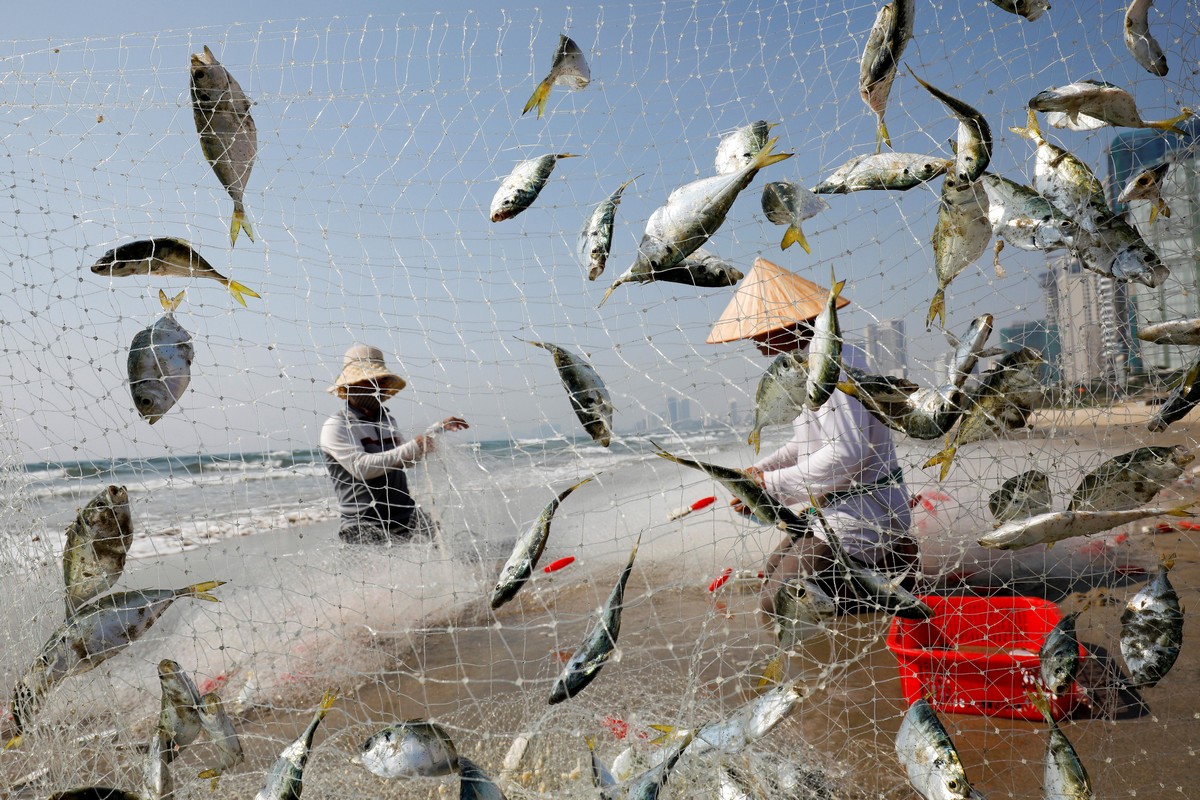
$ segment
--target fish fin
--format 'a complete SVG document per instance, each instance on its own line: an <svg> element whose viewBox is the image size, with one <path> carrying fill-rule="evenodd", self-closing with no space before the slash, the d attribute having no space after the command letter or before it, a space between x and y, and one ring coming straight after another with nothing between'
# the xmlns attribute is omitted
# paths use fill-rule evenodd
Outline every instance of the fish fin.
<svg viewBox="0 0 1200 800"><path fill-rule="evenodd" d="M172 313L180 306L185 296L186 290L182 291L173 298L169 298L164 291L160 289L159 294L160 303L165 312Z"/></svg>
<svg viewBox="0 0 1200 800"><path fill-rule="evenodd" d="M226 581L208 581L189 586L179 591L178 596L188 596L212 602L221 602L218 598L210 594L209 591L227 583Z"/></svg>
<svg viewBox="0 0 1200 800"><path fill-rule="evenodd" d="M951 445L946 448L931 458L923 464L923 468L928 468L936 465L941 464L940 480L944 481L949 473L957 448Z"/></svg>
<svg viewBox="0 0 1200 800"><path fill-rule="evenodd" d="M10 739L4 746L4 751L20 747L23 740L23 734L17 734Z"/></svg>
<svg viewBox="0 0 1200 800"><path fill-rule="evenodd" d="M782 651L777 654L766 664L756 685L756 689L760 691L773 684L778 684L782 682L784 675L784 666L783 668L784 655Z"/></svg>
<svg viewBox="0 0 1200 800"><path fill-rule="evenodd" d="M760 451L761 439L761 430L754 430L748 435L747 443L754 446L756 455Z"/></svg>
<svg viewBox="0 0 1200 800"><path fill-rule="evenodd" d="M602 299L596 308L598 308L604 305L611 295L615 289L621 283L615 283L607 289Z"/></svg>
<svg viewBox="0 0 1200 800"><path fill-rule="evenodd" d="M1169 570L1169 569L1173 568L1176 560L1176 553L1171 553L1169 554L1164 554L1161 558L1160 562L1163 567Z"/></svg>
<svg viewBox="0 0 1200 800"><path fill-rule="evenodd" d="M1191 135L1188 132L1178 127L1177 124L1186 120L1193 116L1194 112L1189 108L1181 108L1181 113L1177 116L1165 120L1150 122L1146 123L1147 127L1155 128L1172 132L1180 136L1187 137Z"/></svg>
<svg viewBox="0 0 1200 800"><path fill-rule="evenodd" d="M561 159L579 157L584 157L584 154L560 153L556 155L556 159Z"/></svg>
<svg viewBox="0 0 1200 800"><path fill-rule="evenodd" d="M231 246L235 245L239 231L244 230L251 242L255 242L253 231L251 226L245 215L244 209L240 203L235 205L230 231L231 237Z"/></svg>
<svg viewBox="0 0 1200 800"><path fill-rule="evenodd" d="M538 119L542 118L547 101L553 84L552 75L548 75L536 88L523 108L522 117L536 106L538 110Z"/></svg>
<svg viewBox="0 0 1200 800"><path fill-rule="evenodd" d="M844 393L852 397L858 398L859 396L858 388L854 383L846 381L839 381L835 386Z"/></svg>
<svg viewBox="0 0 1200 800"><path fill-rule="evenodd" d="M876 155L881 152L883 144L887 144L888 148L892 148L892 144L887 127L882 116L880 116L878 121L876 141L877 146Z"/></svg>
<svg viewBox="0 0 1200 800"><path fill-rule="evenodd" d="M1026 694L1030 702L1043 716L1047 722L1053 726L1055 725L1051 708L1044 692L1027 691Z"/></svg>
<svg viewBox="0 0 1200 800"><path fill-rule="evenodd" d="M1158 203L1156 203L1151 206L1149 218L1149 222L1152 223L1154 222L1159 213Z"/></svg>
<svg viewBox="0 0 1200 800"><path fill-rule="evenodd" d="M1178 516L1187 517L1196 516L1192 506L1196 504L1194 502L1175 507L1166 512L1165 516Z"/></svg>
<svg viewBox="0 0 1200 800"><path fill-rule="evenodd" d="M798 244L803 248L806 253L811 254L811 249L802 230L797 226L788 226L781 242L781 249L785 250L793 244Z"/></svg>
<svg viewBox="0 0 1200 800"><path fill-rule="evenodd" d="M1039 125L1037 121L1036 112L1032 109L1027 109L1028 118L1026 127L1010 126L1010 130L1018 135L1036 142L1042 137Z"/></svg>
<svg viewBox="0 0 1200 800"><path fill-rule="evenodd" d="M778 136L767 142L765 146L756 154L750 165L751 171L756 171L792 157L795 153L772 153L772 149L778 141Z"/></svg>
<svg viewBox="0 0 1200 800"><path fill-rule="evenodd" d="M677 738L679 729L674 726L657 724L652 724L647 727L660 733L660 735L649 740L649 743L653 745L659 745L667 743Z"/></svg>
<svg viewBox="0 0 1200 800"><path fill-rule="evenodd" d="M318 718L323 718L334 703L338 697L338 693L336 689L331 689L325 691L317 711Z"/></svg>
<svg viewBox="0 0 1200 800"><path fill-rule="evenodd" d="M244 296L248 296L256 298L260 298L261 296L241 283L231 280L224 280L222 282L240 304L246 306Z"/></svg>
<svg viewBox="0 0 1200 800"><path fill-rule="evenodd" d="M204 45L203 49L210 62L216 62L216 57L208 46Z"/></svg>
<svg viewBox="0 0 1200 800"><path fill-rule="evenodd" d="M942 327L945 328L945 297L944 288L939 287L936 291L932 299L927 317L927 330L931 330L934 320L939 319Z"/></svg>

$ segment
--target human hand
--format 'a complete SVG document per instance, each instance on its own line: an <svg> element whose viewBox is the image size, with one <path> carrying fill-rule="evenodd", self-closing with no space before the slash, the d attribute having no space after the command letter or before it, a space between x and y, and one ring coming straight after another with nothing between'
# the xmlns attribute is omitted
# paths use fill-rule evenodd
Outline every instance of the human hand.
<svg viewBox="0 0 1200 800"><path fill-rule="evenodd" d="M469 424L464 419L455 416L451 416L431 426L427 433L431 435L442 432L453 432L465 430L469 428Z"/></svg>
<svg viewBox="0 0 1200 800"><path fill-rule="evenodd" d="M759 486L765 488L764 471L757 467L751 466L744 469L743 471L746 476L751 479Z"/></svg>

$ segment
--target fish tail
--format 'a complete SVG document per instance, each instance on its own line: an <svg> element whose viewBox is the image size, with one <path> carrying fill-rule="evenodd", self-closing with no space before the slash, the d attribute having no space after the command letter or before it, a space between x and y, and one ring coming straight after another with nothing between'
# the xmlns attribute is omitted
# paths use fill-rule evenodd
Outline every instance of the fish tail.
<svg viewBox="0 0 1200 800"><path fill-rule="evenodd" d="M674 726L658 724L651 724L647 727L658 732L660 735L649 740L649 744L654 745L660 745L671 741L676 738L678 729Z"/></svg>
<svg viewBox="0 0 1200 800"><path fill-rule="evenodd" d="M547 76L536 88L525 105L522 112L522 117L536 106L538 110L537 115L539 119L543 116L545 107L553 84L552 76Z"/></svg>
<svg viewBox="0 0 1200 800"><path fill-rule="evenodd" d="M836 278L834 269L831 265L831 300L835 300L840 297L840 294L846 282L844 279L839 282Z"/></svg>
<svg viewBox="0 0 1200 800"><path fill-rule="evenodd" d="M757 429L751 432L748 437L747 442L749 445L753 445L756 454L759 453L761 444L761 431Z"/></svg>
<svg viewBox="0 0 1200 800"><path fill-rule="evenodd" d="M840 381L836 384L836 388L840 390L844 393L852 397L858 398L859 394L858 387L851 382L845 381Z"/></svg>
<svg viewBox="0 0 1200 800"><path fill-rule="evenodd" d="M177 595L181 597L192 597L212 602L220 602L218 598L209 593L209 591L227 583L226 581L208 581L201 583L195 584L178 591Z"/></svg>
<svg viewBox="0 0 1200 800"><path fill-rule="evenodd" d="M1179 115L1165 120L1149 122L1145 124L1149 127L1169 131L1184 137L1191 136L1188 132L1176 126L1194 115L1193 109L1183 107Z"/></svg>
<svg viewBox="0 0 1200 800"><path fill-rule="evenodd" d="M1168 570L1174 567L1176 559L1176 553L1172 553L1170 554L1164 554L1161 559L1161 565Z"/></svg>
<svg viewBox="0 0 1200 800"><path fill-rule="evenodd" d="M881 151L884 143L891 149L892 145L887 127L882 115L881 114L878 121L876 142L877 146L876 152L878 155Z"/></svg>
<svg viewBox="0 0 1200 800"><path fill-rule="evenodd" d="M798 244L803 248L806 253L811 254L811 250L804 234L800 227L795 225L790 225L786 231L781 242L781 249L785 250L793 244Z"/></svg>
<svg viewBox="0 0 1200 800"><path fill-rule="evenodd" d="M1055 725L1051 708L1045 694L1041 692L1027 691L1027 696L1031 704L1041 713L1048 723Z"/></svg>
<svg viewBox="0 0 1200 800"><path fill-rule="evenodd" d="M631 178L619 186L615 193L619 195L621 193L631 184L637 179L643 176L646 173L639 173L639 174Z"/></svg>
<svg viewBox="0 0 1200 800"><path fill-rule="evenodd" d="M946 448L931 458L923 464L923 468L928 468L936 465L941 464L940 480L944 481L949 473L957 448L951 445Z"/></svg>
<svg viewBox="0 0 1200 800"><path fill-rule="evenodd" d="M611 295L619 283L615 283L607 289L602 299L598 305L598 308L604 305Z"/></svg>
<svg viewBox="0 0 1200 800"><path fill-rule="evenodd" d="M323 719L338 697L338 693L336 689L325 690L325 692L316 713L315 719L319 720Z"/></svg>
<svg viewBox="0 0 1200 800"><path fill-rule="evenodd" d="M1165 515L1167 516L1188 517L1195 516L1195 512L1193 509L1194 503L1190 503L1169 509Z"/></svg>
<svg viewBox="0 0 1200 800"><path fill-rule="evenodd" d="M931 330L934 320L939 318L941 327L945 327L945 298L944 289L939 287L932 298L927 318L927 330Z"/></svg>
<svg viewBox="0 0 1200 800"><path fill-rule="evenodd" d="M765 146L757 153L751 163L750 168L753 172L787 159L793 156L795 153L772 153L772 149L778 143L778 136L767 142Z"/></svg>
<svg viewBox="0 0 1200 800"><path fill-rule="evenodd" d="M251 242L255 241L253 232L250 224L246 218L244 208L240 202L235 204L230 230L231 238L231 246L235 244L239 231L244 230Z"/></svg>
<svg viewBox="0 0 1200 800"><path fill-rule="evenodd" d="M1027 109L1028 118L1026 127L1010 126L1010 131L1018 135L1031 140L1037 143L1042 139L1041 131L1036 118L1036 112L1032 109Z"/></svg>
<svg viewBox="0 0 1200 800"><path fill-rule="evenodd" d="M766 664L756 685L756 689L760 691L773 684L781 683L784 676L784 666L783 668L784 655L781 650Z"/></svg>
<svg viewBox="0 0 1200 800"><path fill-rule="evenodd" d="M185 296L185 290L180 292L173 298L169 298L164 291L160 289L159 294L160 303L165 312L171 313L175 311L181 304Z"/></svg>
<svg viewBox="0 0 1200 800"><path fill-rule="evenodd" d="M4 751L20 747L23 740L23 734L15 734L4 746Z"/></svg>
<svg viewBox="0 0 1200 800"><path fill-rule="evenodd" d="M231 280L223 280L222 282L240 304L246 306L244 296L248 296L260 299L260 295L239 282Z"/></svg>
<svg viewBox="0 0 1200 800"><path fill-rule="evenodd" d="M556 154L556 159L572 158L577 157L585 157L581 154L564 153Z"/></svg>

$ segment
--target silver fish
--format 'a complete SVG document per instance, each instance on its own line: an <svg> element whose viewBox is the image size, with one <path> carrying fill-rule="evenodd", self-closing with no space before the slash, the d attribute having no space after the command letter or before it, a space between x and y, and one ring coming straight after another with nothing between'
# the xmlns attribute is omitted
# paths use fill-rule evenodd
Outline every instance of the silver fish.
<svg viewBox="0 0 1200 800"><path fill-rule="evenodd" d="M1138 331L1138 339L1159 344L1192 346L1200 344L1200 317L1194 317L1167 321L1146 326Z"/></svg>
<svg viewBox="0 0 1200 800"><path fill-rule="evenodd" d="M552 688L548 703L554 705L575 696L594 680L615 651L620 630L624 591L633 567L640 542L640 535L631 552L627 563L607 599L595 624L580 646L567 661L562 672Z"/></svg>
<svg viewBox="0 0 1200 800"><path fill-rule="evenodd" d="M671 267L644 272L640 271L644 266L644 262L637 262L618 278L606 292L599 305L603 305L617 287L626 283L643 283L655 281L669 282L708 288L716 288L734 285L744 277L743 273L728 262L702 248L697 248L690 255Z"/></svg>
<svg viewBox="0 0 1200 800"><path fill-rule="evenodd" d="M606 794L609 787L615 786L617 782L612 773L604 764L596 753L594 739L588 735L584 740L588 747L591 761L591 770L593 787L602 790L602 794Z"/></svg>
<svg viewBox="0 0 1200 800"><path fill-rule="evenodd" d="M846 380L837 384L838 389L860 401L870 414L892 429L920 440L935 439L948 433L963 412L965 401L962 392L952 387L943 387L936 389L923 388L908 380L891 376L870 375L845 364Z"/></svg>
<svg viewBox="0 0 1200 800"><path fill-rule="evenodd" d="M861 97L870 110L876 114L878 120L877 143L877 154L885 142L891 148L891 141L884 120L888 98L901 57L908 42L913 36L915 0L894 0L880 7L868 36L860 62L859 88Z"/></svg>
<svg viewBox="0 0 1200 800"><path fill-rule="evenodd" d="M1153 74L1161 77L1167 75L1169 70L1163 51L1149 30L1148 13L1154 0L1132 0L1127 8L1124 20L1124 40L1127 48L1138 64Z"/></svg>
<svg viewBox="0 0 1200 800"><path fill-rule="evenodd" d="M1063 511L1041 514L1027 519L1010 522L979 538L978 542L981 546L1006 550L1012 550L1039 544L1051 545L1055 542L1078 536L1090 535L1144 519L1160 516L1193 516L1187 506L1173 508L1161 507L1143 508L1119 511Z"/></svg>
<svg viewBox="0 0 1200 800"><path fill-rule="evenodd" d="M962 389L968 379L975 369L979 359L985 355L984 347L992 331L994 318L991 314L985 313L974 319L960 340L947 332L947 336L955 350L951 365L949 376L950 385L957 389ZM1005 355L1004 351L988 351L992 355Z"/></svg>
<svg viewBox="0 0 1200 800"><path fill-rule="evenodd" d="M1186 466L1196 459L1186 447L1176 445L1141 447L1109 459L1083 478L1071 499L1069 510L1099 511L1133 509L1150 502L1163 489L1182 475Z"/></svg>
<svg viewBox="0 0 1200 800"><path fill-rule="evenodd" d="M1200 400L1200 360L1197 360L1188 370L1150 421L1147 427L1152 432L1162 432L1173 423L1187 416Z"/></svg>
<svg viewBox="0 0 1200 800"><path fill-rule="evenodd" d="M511 172L501 183L491 202L490 211L490 218L493 223L513 218L531 206L546 184L559 159L578 157L579 155L568 153L545 155L518 163Z"/></svg>
<svg viewBox="0 0 1200 800"><path fill-rule="evenodd" d="M1023 250L1049 251L1071 246L1078 234L1079 226L1031 188L994 174L986 174L980 179L988 198L988 216L993 228L993 233L1006 243Z"/></svg>
<svg viewBox="0 0 1200 800"><path fill-rule="evenodd" d="M984 796L971 787L960 759L951 739L927 700L921 699L911 705L904 717L896 738L896 751L900 762L905 768L910 785L926 800L984 800Z"/></svg>
<svg viewBox="0 0 1200 800"><path fill-rule="evenodd" d="M459 758L460 772L460 791L459 800L506 800L504 793L479 765L464 756Z"/></svg>
<svg viewBox="0 0 1200 800"><path fill-rule="evenodd" d="M1040 470L1029 470L1006 480L1000 488L989 495L988 506L997 523L1004 523L1050 512L1051 497L1048 476Z"/></svg>
<svg viewBox="0 0 1200 800"><path fill-rule="evenodd" d="M665 786L672 771L692 741L691 734L687 734L681 743L668 753L663 761L634 779L628 784L618 787L608 797L614 800L656 800Z"/></svg>
<svg viewBox="0 0 1200 800"><path fill-rule="evenodd" d="M1141 283L1151 288L1159 286L1169 275L1169 271L1155 252L1135 229L1120 216L1115 216L1101 223L1094 234L1081 229L1073 243L1071 251L1087 269L1120 281Z"/></svg>
<svg viewBox="0 0 1200 800"><path fill-rule="evenodd" d="M62 559L66 602L66 611L68 618L84 603L112 587L122 575L133 536L132 516L126 487L110 485L95 496L84 508L80 509L66 532L66 543Z"/></svg>
<svg viewBox="0 0 1200 800"><path fill-rule="evenodd" d="M161 708L157 728L164 734L167 750L164 754L167 763L172 762L179 750L195 741L202 728L199 712L200 700L199 693L192 679L178 663L169 659L163 659L158 666L161 691Z"/></svg>
<svg viewBox="0 0 1200 800"><path fill-rule="evenodd" d="M1085 231L1096 232L1099 226L1114 215L1107 204L1103 185L1089 168L1070 152L1047 141L1042 134L1034 111L1029 110L1026 127L1010 127L1011 131L1032 141L1036 145L1033 189L1069 218L1076 221Z"/></svg>
<svg viewBox="0 0 1200 800"><path fill-rule="evenodd" d="M175 405L190 384L190 368L194 358L194 350L190 335L175 319L174 312L182 301L184 291L171 300L160 289L159 298L165 313L151 325L137 333L131 343L127 360L127 368L131 393L137 412L151 424L155 423Z"/></svg>
<svg viewBox="0 0 1200 800"><path fill-rule="evenodd" d="M1190 109L1184 108L1179 116L1159 121L1144 121L1137 109L1135 100L1127 91L1105 81L1083 80L1066 85L1045 90L1029 100L1028 108L1047 113L1047 120L1051 126L1079 131L1097 129L1106 125L1136 128L1149 128L1172 131L1182 136L1189 135L1176 125L1194 114Z"/></svg>
<svg viewBox="0 0 1200 800"><path fill-rule="evenodd" d="M726 719L706 724L697 730L681 731L668 726L651 726L671 738L692 737L691 745L686 749L689 757L702 755L714 751L729 755L738 753L764 737L789 715L800 701L807 698L811 692L807 685L794 681L774 688L742 706Z"/></svg>
<svg viewBox="0 0 1200 800"><path fill-rule="evenodd" d="M842 370L841 354L843 346L842 334L837 314L837 301L845 284L845 280L837 281L831 268L831 288L824 307L813 324L812 340L808 348L807 377L805 388L805 405L808 409L817 410L826 402L836 389Z"/></svg>
<svg viewBox="0 0 1200 800"><path fill-rule="evenodd" d="M816 632L828 630L828 623L835 618L837 611L835 600L815 583L801 579L794 579L784 582L775 593L773 623L777 642L783 651L789 651Z"/></svg>
<svg viewBox="0 0 1200 800"><path fill-rule="evenodd" d="M159 237L130 242L108 251L90 268L94 274L118 277L137 275L210 278L225 286L239 303L246 305L244 296L259 298L259 295L245 286L222 275L186 241L172 237Z"/></svg>
<svg viewBox="0 0 1200 800"><path fill-rule="evenodd" d="M991 129L983 115L972 107L929 84L920 78L909 68L910 72L920 85L928 91L954 114L959 121L955 151L955 161L953 169L948 173L958 186L965 187L980 178L990 163L993 143Z"/></svg>
<svg viewBox="0 0 1200 800"><path fill-rule="evenodd" d="M551 70L535 89L522 111L522 117L536 106L538 110L538 118L542 118L551 89L555 84L566 86L574 90L584 89L591 81L590 71L583 53L576 43L567 36L561 34L552 64Z"/></svg>
<svg viewBox="0 0 1200 800"><path fill-rule="evenodd" d="M1168 578L1168 572L1174 562L1174 557L1170 556L1163 559L1154 578L1129 600L1121 617L1120 650L1130 673L1129 685L1136 687L1153 687L1168 673L1178 657L1183 639L1183 611L1177 595Z"/></svg>
<svg viewBox="0 0 1200 800"><path fill-rule="evenodd" d="M748 776L728 765L723 764L719 769L720 782L718 787L717 800L756 800L758 796L754 787L750 785L750 780Z"/></svg>
<svg viewBox="0 0 1200 800"><path fill-rule="evenodd" d="M255 796L255 800L300 800L303 787L303 773L308 760L316 730L337 698L336 691L327 691L308 725L298 738L286 747L272 767L264 786Z"/></svg>
<svg viewBox="0 0 1200 800"><path fill-rule="evenodd" d="M1036 20L1047 10L1051 8L1049 0L991 0L995 5L1006 11L1023 17L1030 21Z"/></svg>
<svg viewBox="0 0 1200 800"><path fill-rule="evenodd" d="M758 382L755 395L755 415L754 426L748 438L748 443L754 446L756 454L760 450L761 432L766 426L790 424L799 414L804 405L807 371L804 362L791 353L783 353L776 357Z"/></svg>
<svg viewBox="0 0 1200 800"><path fill-rule="evenodd" d="M219 696L215 693L209 693L201 697L198 709L201 724L203 729L216 748L217 754L216 764L198 773L198 778L211 779L211 789L215 791L221 774L244 760L243 748L232 721L228 715Z"/></svg>
<svg viewBox="0 0 1200 800"><path fill-rule="evenodd" d="M948 174L943 183L938 209L937 222L931 239L935 257L935 273L938 285L930 304L927 320L927 328L931 328L934 321L940 319L940 324L945 325L945 290L965 268L979 259L991 241L993 233L989 213L988 196L982 185L976 182L963 186Z"/></svg>
<svg viewBox="0 0 1200 800"><path fill-rule="evenodd" d="M577 488L590 481L593 477L588 477L563 490L544 508L528 531L517 541L509 558L503 567L495 585L491 599L491 609L498 609L513 598L530 577L542 554L549 536L553 516L561 502Z"/></svg>
<svg viewBox="0 0 1200 800"><path fill-rule="evenodd" d="M251 103L236 80L217 60L209 48L205 45L203 54L191 54L191 95L195 125L200 137L201 149L221 183L235 203L230 231L231 243L235 243L240 230L244 229L248 237L254 241L253 231L245 215L243 204L244 194L257 153L257 129L250 112Z"/></svg>
<svg viewBox="0 0 1200 800"><path fill-rule="evenodd" d="M369 772L384 778L437 777L459 772L461 761L454 743L448 731L438 723L421 719L412 719L389 726L372 735L361 745L358 760Z"/></svg>
<svg viewBox="0 0 1200 800"><path fill-rule="evenodd" d="M1076 631L1076 621L1080 612L1065 615L1047 635L1039 651L1040 675L1042 683L1055 695L1061 695L1070 690L1074 683L1079 666L1079 644Z"/></svg>
<svg viewBox="0 0 1200 800"><path fill-rule="evenodd" d="M1161 194L1162 187L1166 174L1170 168L1172 162L1164 162L1154 167L1144 170L1129 180L1118 197L1118 202L1129 204L1133 200L1143 199L1152 202L1149 219L1152 224L1160 213L1167 218L1171 217L1171 212Z"/></svg>
<svg viewBox="0 0 1200 800"><path fill-rule="evenodd" d="M758 120L734 131L722 139L718 147L715 162L715 168L718 175L733 174L746 167L767 144L770 130L776 125L763 120Z"/></svg>
<svg viewBox="0 0 1200 800"><path fill-rule="evenodd" d="M1045 759L1043 795L1048 800L1093 800L1094 796L1089 776L1071 743L1055 722L1049 704L1044 697L1033 695L1030 700L1040 710L1050 727Z"/></svg>
<svg viewBox="0 0 1200 800"><path fill-rule="evenodd" d="M62 625L52 633L17 685L11 705L12 714L18 734L23 730L47 693L59 683L69 677L86 673L123 650L148 630L177 599L188 597L214 602L219 600L208 591L222 585L224 581L209 581L178 589L153 589L110 593L82 606Z"/></svg>
<svg viewBox="0 0 1200 800"><path fill-rule="evenodd" d="M694 181L672 192L666 204L654 211L648 220L631 273L637 275L661 273L677 265L699 248L719 229L740 192L747 187L761 169L791 157L791 153L775 154L771 151L779 139L771 139L746 166L734 173Z"/></svg>
<svg viewBox="0 0 1200 800"><path fill-rule="evenodd" d="M609 446L612 434L612 416L614 410L610 395L599 375L587 361L567 349L548 343L529 341L531 345L542 348L550 352L577 417L592 439L605 447Z"/></svg>
<svg viewBox="0 0 1200 800"><path fill-rule="evenodd" d="M785 182L772 182L764 187L761 203L763 212L773 224L788 226L781 242L781 249L785 250L793 244L799 244L806 253L812 253L800 224L830 207L827 202L804 187L796 184Z"/></svg>
<svg viewBox="0 0 1200 800"><path fill-rule="evenodd" d="M834 558L857 599L874 607L880 611L906 619L918 620L932 618L934 614L933 609L901 585L903 576L890 577L857 562L844 548L838 536L834 533L821 509L814 504L815 514L824 528L825 538Z"/></svg>
<svg viewBox="0 0 1200 800"><path fill-rule="evenodd" d="M827 178L812 188L814 194L841 194L864 190L891 190L904 191L921 185L945 173L955 162L936 156L895 152L891 153L857 156L850 159Z"/></svg>
<svg viewBox="0 0 1200 800"><path fill-rule="evenodd" d="M156 727L148 746L147 759L143 769L142 782L143 800L151 798L158 800L167 800L174 797L174 785L168 765L174 757L174 751L170 744L168 734Z"/></svg>
<svg viewBox="0 0 1200 800"><path fill-rule="evenodd" d="M585 224L578 239L577 254L583 266L588 269L588 280L596 280L604 271L611 247L617 207L620 203L623 192L639 175L622 184L605 200L595 208Z"/></svg>

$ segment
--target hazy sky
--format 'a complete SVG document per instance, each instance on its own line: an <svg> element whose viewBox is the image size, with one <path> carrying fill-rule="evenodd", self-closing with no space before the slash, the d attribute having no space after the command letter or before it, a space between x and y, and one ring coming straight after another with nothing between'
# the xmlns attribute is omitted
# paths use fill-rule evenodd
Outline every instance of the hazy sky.
<svg viewBox="0 0 1200 800"><path fill-rule="evenodd" d="M596 10L439 3L440 11L395 12L391 3L342 4L335 19L325 3L153 4L136 9L69 2L6 18L0 123L8 164L0 197L0 261L8 264L0 294L0 403L16 457L27 461L311 446L336 401L325 392L351 342L374 342L411 384L391 405L414 428L454 412L470 418L479 439L524 434L547 422L573 434L577 426L547 353L515 339L538 338L586 352L611 387L621 429L664 407L667 394L693 398L692 411L722 413L733 400L747 409L764 362L747 346L703 344L730 292L668 284L624 285L599 309L602 292L631 262L647 217L679 185L709 175L720 135L757 118L775 122L781 148L797 155L764 171L743 194L709 248L747 270L757 254L827 285L832 266L854 304L842 316L849 336L873 319L906 319L913 376L921 379L946 342L923 325L934 283L930 242L939 183L902 194L867 192L830 198L831 209L804 226L814 253L778 249L782 232L760 210L761 185L773 179L813 184L852 156L874 150L874 118L857 95L858 60L878 4L625 2ZM1042 89L1083 78L1103 78L1133 90L1146 117L1163 118L1196 101L1196 3L1160 0L1151 11L1152 29L1167 51L1172 73L1163 80L1140 70L1120 41L1124 3L1062 0L1033 24L983 1L918 4L916 35L903 58L919 75L983 111L996 134L993 170L1027 183L1033 147L1006 129L1023 121L1026 101ZM200 153L188 96L188 54L209 46L253 99L260 148L245 201L257 238L228 245L231 202ZM159 314L157 289L188 292L177 318L196 339L192 386L177 407L152 428L133 413L124 361L131 338ZM243 309L215 282L95 277L86 267L116 243L158 234L186 237L213 265L264 295ZM949 328L961 331L978 312L995 313L998 326L1043 315L1036 279L1046 259L1005 249L1004 278L996 277L988 254L956 280L948 296ZM905 72L895 81L887 119L896 150L946 155L955 120ZM584 155L561 162L535 206L513 220L492 224L486 211L499 182L519 160L551 151ZM621 204L609 271L591 284L574 256L577 234L591 208L622 182L641 173ZM555 87L544 119L519 112L548 67L560 32L568 32L588 55L594 82L582 92ZM1099 172L1111 129L1056 137Z"/></svg>

